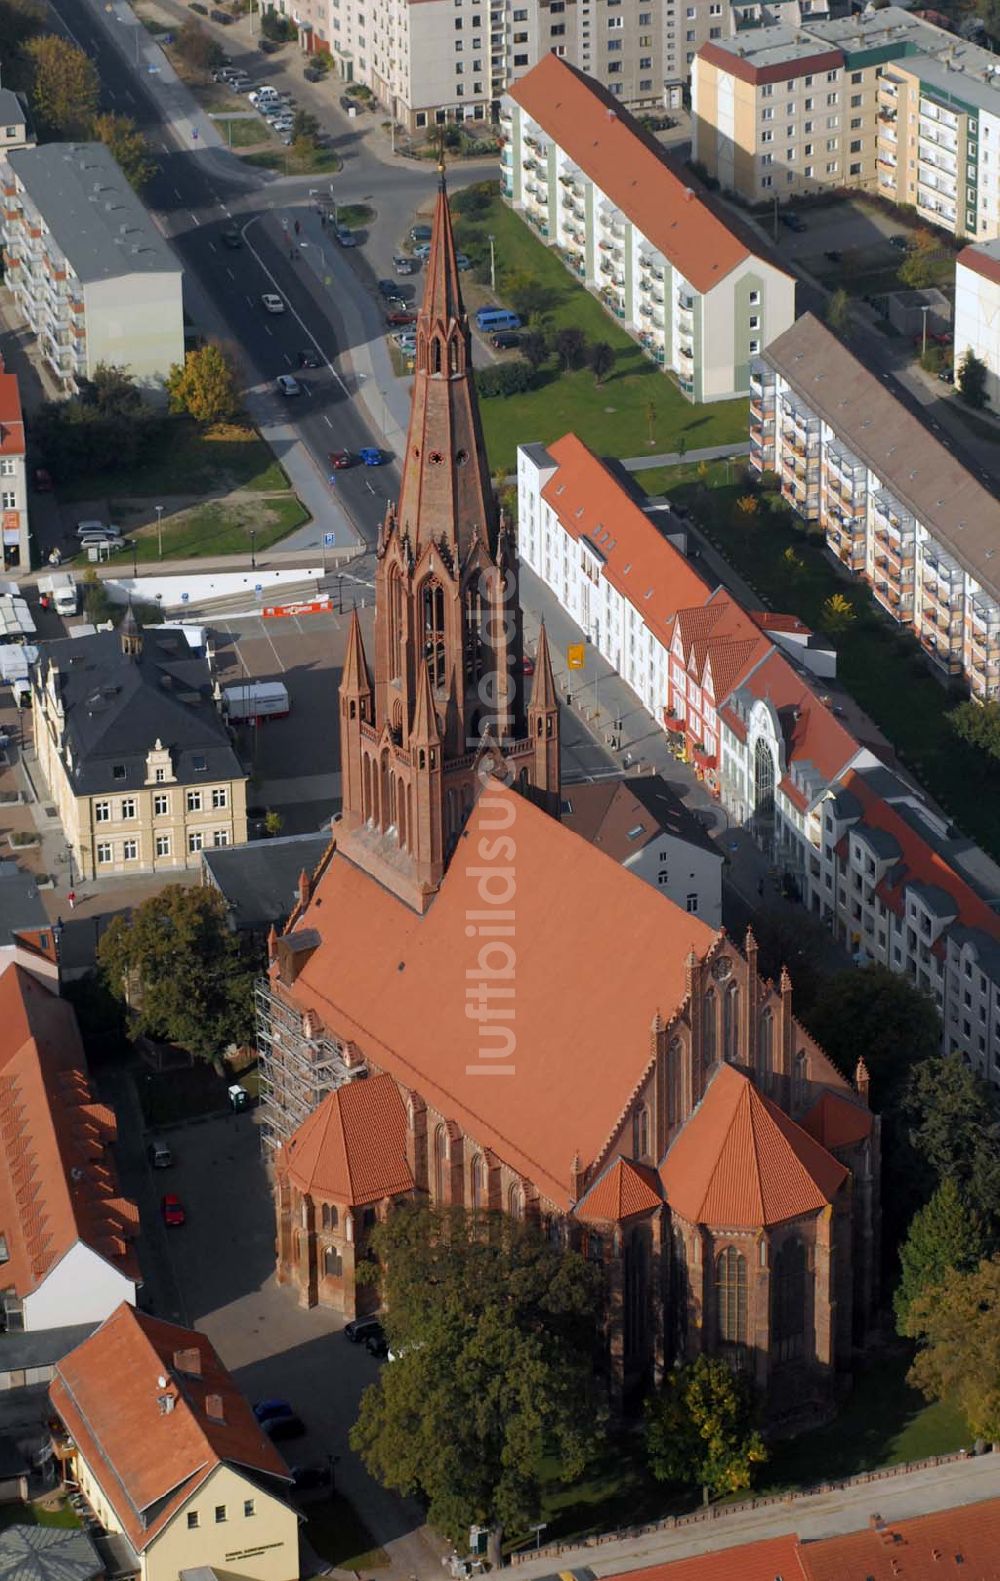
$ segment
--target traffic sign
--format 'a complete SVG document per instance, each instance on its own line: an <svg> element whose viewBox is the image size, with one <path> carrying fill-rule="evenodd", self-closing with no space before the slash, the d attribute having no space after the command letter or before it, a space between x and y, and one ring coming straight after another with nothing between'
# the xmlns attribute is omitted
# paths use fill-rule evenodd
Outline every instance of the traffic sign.
<svg viewBox="0 0 1000 1581"><path fill-rule="evenodd" d="M567 647L567 665L569 670L580 670L585 668L585 644L574 644Z"/></svg>
<svg viewBox="0 0 1000 1581"><path fill-rule="evenodd" d="M332 532L325 532L323 536L323 544L324 548L333 548L335 545L335 534Z"/></svg>

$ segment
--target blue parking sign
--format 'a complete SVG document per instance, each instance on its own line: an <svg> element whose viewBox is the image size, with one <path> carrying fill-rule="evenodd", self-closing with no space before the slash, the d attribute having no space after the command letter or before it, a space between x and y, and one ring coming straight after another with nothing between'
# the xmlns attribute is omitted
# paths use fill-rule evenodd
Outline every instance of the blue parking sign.
<svg viewBox="0 0 1000 1581"><path fill-rule="evenodd" d="M335 534L331 532L326 532L323 536L323 546L326 548L333 548L335 545Z"/></svg>

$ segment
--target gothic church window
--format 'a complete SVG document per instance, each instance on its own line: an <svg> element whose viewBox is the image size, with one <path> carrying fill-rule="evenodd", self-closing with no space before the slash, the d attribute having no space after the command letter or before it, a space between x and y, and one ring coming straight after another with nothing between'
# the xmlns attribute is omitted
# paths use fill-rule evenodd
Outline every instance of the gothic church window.
<svg viewBox="0 0 1000 1581"><path fill-rule="evenodd" d="M432 687L437 688L444 686L446 673L445 616L443 588L433 579L425 583L422 592L424 654Z"/></svg>
<svg viewBox="0 0 1000 1581"><path fill-rule="evenodd" d="M719 1254L716 1263L716 1297L718 1338L721 1343L731 1345L745 1345L747 1340L747 1282L746 1261L743 1255L733 1247L728 1247Z"/></svg>
<svg viewBox="0 0 1000 1581"><path fill-rule="evenodd" d="M805 1330L806 1280L806 1249L800 1240L794 1238L785 1242L776 1256L773 1275L772 1314L772 1338L776 1359L783 1362L802 1355Z"/></svg>

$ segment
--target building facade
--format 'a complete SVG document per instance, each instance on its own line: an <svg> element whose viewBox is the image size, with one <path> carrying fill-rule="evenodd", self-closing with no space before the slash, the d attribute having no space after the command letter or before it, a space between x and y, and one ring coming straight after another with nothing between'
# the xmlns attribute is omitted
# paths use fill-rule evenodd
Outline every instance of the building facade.
<svg viewBox="0 0 1000 1581"><path fill-rule="evenodd" d="M3 371L0 363L0 505L2 528L4 569L8 571L24 571L31 569L25 435L17 376Z"/></svg>
<svg viewBox="0 0 1000 1581"><path fill-rule="evenodd" d="M956 260L954 316L954 362L957 369L968 349L984 364L987 370L985 389L994 411L1000 410L1000 240L965 247Z"/></svg>
<svg viewBox="0 0 1000 1581"><path fill-rule="evenodd" d="M1000 506L995 498L817 319L807 314L756 361L751 399L751 467L777 473L784 496L801 517L824 528L828 545L845 567L864 579L884 611L915 633L930 660L946 675L963 678L974 697L984 702L1000 696L1000 577L993 564L1000 533Z"/></svg>
<svg viewBox="0 0 1000 1581"><path fill-rule="evenodd" d="M7 150L23 147L35 143L24 102L19 96L9 89L0 89L0 159Z"/></svg>
<svg viewBox="0 0 1000 1581"><path fill-rule="evenodd" d="M720 798L731 822L748 830L801 896L859 962L876 961L905 974L932 995L942 1016L944 1050L961 1050L981 1075L1000 1084L1000 920L1000 871L858 741L832 710L825 664L810 672L806 651L787 648L789 617L746 613L722 589L708 586L597 458L571 435L550 446L521 446L518 459L519 537L522 560L542 579L593 645L630 686L681 759L692 763L706 787ZM860 389L834 386L820 346L808 344L791 364L808 383L809 399L821 388L839 417L903 457L902 435L891 416L869 411ZM922 436L922 461L970 526L981 518L951 472L939 467ZM859 854L864 839L882 852L875 867Z"/></svg>
<svg viewBox="0 0 1000 1581"><path fill-rule="evenodd" d="M75 1482L101 1528L116 1538L138 1581L175 1581L182 1572L210 1568L249 1581L295 1581L299 1574L298 1513L288 1500L291 1475L278 1449L271 1444L205 1335L121 1306L88 1338L58 1362L50 1392L52 1404L66 1434L54 1442L66 1476Z"/></svg>
<svg viewBox="0 0 1000 1581"><path fill-rule="evenodd" d="M206 659L192 657L182 635L156 628L141 632L130 609L118 631L44 644L32 677L32 708L38 764L62 825L77 876L88 879L140 872L173 872L199 868L204 849L241 844L247 840L246 774L213 701L211 673Z"/></svg>
<svg viewBox="0 0 1000 1581"><path fill-rule="evenodd" d="M101 364L126 368L149 397L161 399L169 368L185 360L181 267L107 148L100 144L52 144L3 151L0 179L3 188L2 239L5 277L19 312L38 339L40 351L68 394Z"/></svg>
<svg viewBox="0 0 1000 1581"><path fill-rule="evenodd" d="M693 158L725 188L754 205L839 188L875 192L893 202L912 206L920 217L959 236L987 240L1000 234L1000 84L991 52L893 6L849 18L765 27L705 45L696 57L692 79Z"/></svg>
<svg viewBox="0 0 1000 1581"><path fill-rule="evenodd" d="M510 203L638 341L654 363L677 376L681 390L694 402L727 399L748 391L750 359L795 320L795 282L786 272L747 244L672 172L655 144L601 86L550 54L508 92L501 108L503 193Z"/></svg>

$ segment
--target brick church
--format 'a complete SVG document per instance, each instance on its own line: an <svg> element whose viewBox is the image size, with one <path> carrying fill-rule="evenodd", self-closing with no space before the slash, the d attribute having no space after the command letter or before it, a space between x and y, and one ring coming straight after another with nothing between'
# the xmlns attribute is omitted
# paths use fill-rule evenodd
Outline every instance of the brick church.
<svg viewBox="0 0 1000 1581"><path fill-rule="evenodd" d="M275 1178L278 1274L301 1298L355 1315L375 1298L354 1276L374 1223L409 1196L527 1219L607 1269L606 1356L613 1392L625 1397L700 1350L723 1354L751 1370L779 1418L825 1410L874 1309L878 1261L879 1123L869 1110L863 1061L851 1084L795 1020L788 974L775 985L760 978L752 933L741 948L673 904L560 823L559 706L543 629L528 696L524 690L516 535L494 502L472 374L471 344L442 177L418 327L413 402L399 501L378 535L373 668L354 617L338 694L344 811L316 874L301 878L299 903L281 938L271 935L269 974L258 995L265 1131Z"/></svg>

